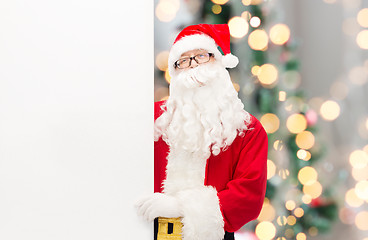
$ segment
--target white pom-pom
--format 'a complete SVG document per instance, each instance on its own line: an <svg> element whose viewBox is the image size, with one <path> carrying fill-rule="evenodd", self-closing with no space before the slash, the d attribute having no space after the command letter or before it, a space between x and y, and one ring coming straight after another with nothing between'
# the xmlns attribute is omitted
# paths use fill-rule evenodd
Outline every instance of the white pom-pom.
<svg viewBox="0 0 368 240"><path fill-rule="evenodd" d="M239 62L239 59L234 55L230 53L222 57L222 61L223 65L227 68L232 68L236 67Z"/></svg>

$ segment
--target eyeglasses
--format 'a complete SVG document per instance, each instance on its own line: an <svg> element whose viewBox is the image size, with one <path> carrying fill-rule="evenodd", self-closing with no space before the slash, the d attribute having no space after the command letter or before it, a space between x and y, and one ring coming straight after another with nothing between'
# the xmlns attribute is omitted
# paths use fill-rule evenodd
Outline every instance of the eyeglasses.
<svg viewBox="0 0 368 240"><path fill-rule="evenodd" d="M174 63L175 68L184 69L190 67L193 59L195 60L197 64L202 64L208 62L209 62L210 58L214 56L214 54L212 53L203 53L190 57L185 57L178 60Z"/></svg>

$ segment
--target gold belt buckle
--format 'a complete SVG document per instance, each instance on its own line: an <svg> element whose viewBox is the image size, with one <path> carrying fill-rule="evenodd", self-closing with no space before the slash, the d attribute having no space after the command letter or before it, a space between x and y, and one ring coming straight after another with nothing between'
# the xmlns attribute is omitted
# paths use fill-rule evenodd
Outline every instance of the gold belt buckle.
<svg viewBox="0 0 368 240"><path fill-rule="evenodd" d="M158 229L157 240L182 240L181 234L183 225L180 218L169 218L159 217L158 220ZM170 224L170 228L169 230L169 226Z"/></svg>

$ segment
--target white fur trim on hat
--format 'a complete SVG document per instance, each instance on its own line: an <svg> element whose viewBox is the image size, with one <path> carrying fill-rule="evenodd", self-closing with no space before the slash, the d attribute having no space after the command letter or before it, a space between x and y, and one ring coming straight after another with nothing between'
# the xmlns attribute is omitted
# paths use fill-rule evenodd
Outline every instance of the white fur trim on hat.
<svg viewBox="0 0 368 240"><path fill-rule="evenodd" d="M175 70L174 63L180 58L182 54L188 51L196 49L203 49L209 52L214 54L216 59L223 62L223 57L220 51L218 50L216 42L210 37L204 34L195 34L193 35L189 35L183 37L174 44L171 49L169 54L168 65L169 73L171 76L175 76ZM236 64L226 64L225 67L229 66L236 66ZM234 60L229 62L234 63ZM225 57L226 60L228 54ZM232 56L236 58L233 54Z"/></svg>
<svg viewBox="0 0 368 240"><path fill-rule="evenodd" d="M222 61L223 65L227 68L232 68L236 67L239 62L239 59L234 55L230 53L222 57Z"/></svg>

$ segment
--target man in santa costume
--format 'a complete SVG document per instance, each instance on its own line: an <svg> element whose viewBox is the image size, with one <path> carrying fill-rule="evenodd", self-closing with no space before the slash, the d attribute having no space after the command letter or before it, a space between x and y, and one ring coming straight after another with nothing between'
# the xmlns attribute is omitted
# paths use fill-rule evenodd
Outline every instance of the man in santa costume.
<svg viewBox="0 0 368 240"><path fill-rule="evenodd" d="M227 24L200 24L186 27L178 35L170 51L168 63L171 79L169 100L155 103L155 123L154 127L155 143L155 192L137 202L138 213L150 222L158 217L180 218L183 225L181 236L183 240L213 240L234 239L234 232L248 222L257 218L262 207L265 194L267 177L267 136L259 121L245 110L232 84L227 68L234 68L238 63L238 58L231 54L229 29Z"/></svg>

